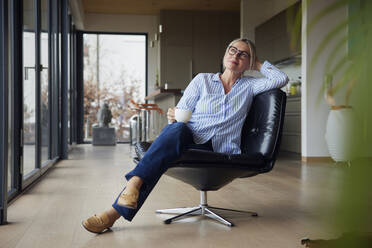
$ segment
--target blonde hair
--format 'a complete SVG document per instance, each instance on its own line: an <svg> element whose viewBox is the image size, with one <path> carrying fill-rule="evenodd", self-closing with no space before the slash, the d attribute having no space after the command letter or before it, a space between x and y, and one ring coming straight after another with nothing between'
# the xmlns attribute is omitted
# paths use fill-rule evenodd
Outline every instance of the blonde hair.
<svg viewBox="0 0 372 248"><path fill-rule="evenodd" d="M250 40L246 38L237 38L230 42L226 49L225 54L228 51L229 47L233 45L235 43L240 41L246 43L248 46L250 50L250 56L249 69L250 71L253 67L254 69L256 58L256 48L254 43Z"/></svg>

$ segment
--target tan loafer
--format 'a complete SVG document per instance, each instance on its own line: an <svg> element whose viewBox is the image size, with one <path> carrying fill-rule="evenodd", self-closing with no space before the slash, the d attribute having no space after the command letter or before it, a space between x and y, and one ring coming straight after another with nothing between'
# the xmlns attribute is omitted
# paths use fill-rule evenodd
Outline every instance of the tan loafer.
<svg viewBox="0 0 372 248"><path fill-rule="evenodd" d="M104 213L100 215L102 216L94 215L86 220L83 221L82 224L85 229L90 232L95 233L101 233L112 226L115 221L110 220L109 216L105 213Z"/></svg>
<svg viewBox="0 0 372 248"><path fill-rule="evenodd" d="M128 208L132 209L136 209L137 207L137 203L139 195L139 191L135 188L127 192L124 190L122 194L120 196L117 202L118 205Z"/></svg>

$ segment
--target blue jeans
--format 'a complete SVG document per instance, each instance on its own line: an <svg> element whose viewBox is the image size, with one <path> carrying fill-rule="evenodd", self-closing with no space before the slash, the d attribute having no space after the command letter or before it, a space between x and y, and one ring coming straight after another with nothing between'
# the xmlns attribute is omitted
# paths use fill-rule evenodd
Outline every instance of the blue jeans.
<svg viewBox="0 0 372 248"><path fill-rule="evenodd" d="M212 146L210 141L204 144L195 144L193 141L193 136L191 131L185 123L180 122L178 123L173 123L168 125L164 128L159 136L152 144L136 167L125 176L127 180L134 176L140 177L144 182L140 189L138 202L137 205L137 209L131 209L118 205L117 202L121 192L112 205L115 210L128 221L132 220L145 201L148 196L162 175L166 172L170 165L180 157L185 149L190 148L208 150L213 150Z"/></svg>

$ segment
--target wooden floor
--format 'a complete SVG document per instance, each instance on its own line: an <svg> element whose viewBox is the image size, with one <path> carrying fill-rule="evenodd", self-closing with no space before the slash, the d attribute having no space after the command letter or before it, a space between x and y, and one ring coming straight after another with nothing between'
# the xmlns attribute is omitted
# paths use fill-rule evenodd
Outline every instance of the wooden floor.
<svg viewBox="0 0 372 248"><path fill-rule="evenodd" d="M109 207L125 183L123 175L134 166L130 156L132 152L130 145L118 145L114 147L94 147L89 144L75 147L70 155L70 159L59 163L38 183L8 207L8 225L0 226L0 248L23 247L27 248L88 247L231 247L278 248L303 247L300 243L302 237L323 238L331 238L338 234L327 232L327 224L330 220L327 213L332 210L332 205L337 196L337 191L342 173L338 166L325 164L301 164L299 158L281 157L277 162L274 170L269 173L246 179L238 179L216 192L209 192L208 203L213 206L258 211L259 217L255 218L243 214L231 213L223 215L237 225L231 228L208 219L191 218L169 225L163 224L162 220L170 216L163 216L153 213L157 209L199 205L199 192L190 186L164 175L132 223L121 219L117 221L111 231L101 235L97 235L87 232L81 225L82 220Z"/></svg>

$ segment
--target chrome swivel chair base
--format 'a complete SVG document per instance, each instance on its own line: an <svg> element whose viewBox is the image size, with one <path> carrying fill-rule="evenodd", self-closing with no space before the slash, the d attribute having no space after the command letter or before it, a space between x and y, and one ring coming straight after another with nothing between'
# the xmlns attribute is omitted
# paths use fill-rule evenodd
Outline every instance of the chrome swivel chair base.
<svg viewBox="0 0 372 248"><path fill-rule="evenodd" d="M204 216L208 217L228 226L234 226L234 224L211 210L219 210L236 212L249 214L254 217L256 217L259 215L255 212L247 211L243 211L230 209L213 207L207 204L207 191L200 191L200 205L194 207L176 208L172 209L156 210L156 213L161 214L178 214L177 216L164 220L164 224L170 224L174 221L184 218L194 216Z"/></svg>

